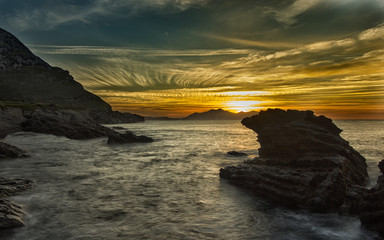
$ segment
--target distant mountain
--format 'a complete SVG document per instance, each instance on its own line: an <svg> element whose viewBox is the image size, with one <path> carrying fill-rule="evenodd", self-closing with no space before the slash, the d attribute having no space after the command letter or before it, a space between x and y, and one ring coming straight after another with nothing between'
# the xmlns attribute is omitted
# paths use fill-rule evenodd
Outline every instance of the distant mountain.
<svg viewBox="0 0 384 240"><path fill-rule="evenodd" d="M213 109L208 111L200 113L194 113L184 118L184 120L240 120L246 117L250 117L259 113L255 111L248 112L244 112L234 113L220 109L215 110Z"/></svg>
<svg viewBox="0 0 384 240"><path fill-rule="evenodd" d="M85 90L81 84L75 81L69 72L57 67L53 67L35 55L22 43L14 36L10 33L0 28L0 100L5 101L21 101L31 103L47 103L65 106L82 108L96 110L111 111L111 106L99 97Z"/></svg>

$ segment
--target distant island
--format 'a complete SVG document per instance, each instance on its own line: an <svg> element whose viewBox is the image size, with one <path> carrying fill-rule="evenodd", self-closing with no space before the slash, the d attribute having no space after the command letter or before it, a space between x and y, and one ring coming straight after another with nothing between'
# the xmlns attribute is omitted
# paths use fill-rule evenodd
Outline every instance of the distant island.
<svg viewBox="0 0 384 240"><path fill-rule="evenodd" d="M165 121L172 120L241 120L247 117L250 117L254 115L257 115L259 113L256 111L244 112L234 113L221 109L211 109L211 110L199 113L196 112L187 116L187 117L176 118L164 117L145 117L145 120L161 120Z"/></svg>
<svg viewBox="0 0 384 240"><path fill-rule="evenodd" d="M256 115L259 113L257 111L245 112L233 113L222 109L218 109L216 110L212 109L210 110L205 112L199 113L194 113L182 119L185 120L240 120L244 118L254 116L252 115Z"/></svg>

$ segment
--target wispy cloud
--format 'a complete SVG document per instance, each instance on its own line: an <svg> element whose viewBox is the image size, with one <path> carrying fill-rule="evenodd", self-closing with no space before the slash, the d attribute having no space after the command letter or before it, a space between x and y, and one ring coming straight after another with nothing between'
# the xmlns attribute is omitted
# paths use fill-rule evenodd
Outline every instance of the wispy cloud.
<svg viewBox="0 0 384 240"><path fill-rule="evenodd" d="M54 64L70 70L73 75L89 90L101 96L113 105L115 109L137 112L146 115L150 113L160 115L169 114L172 110L180 115L185 115L195 111L199 111L220 107L230 109L240 109L234 102L238 101L255 108L277 107L307 109L313 109L321 113L330 112L336 114L336 109L347 112L340 115L346 116L355 110L362 114L365 108L372 117L384 112L384 45L382 37L383 24L346 38L314 42L286 50L222 49L174 50L84 46L31 46L34 52L47 58ZM72 61L66 60L69 55Z"/></svg>
<svg viewBox="0 0 384 240"><path fill-rule="evenodd" d="M184 11L193 6L198 6L206 4L207 0L142 0L138 1L134 0L99 0L83 2L82 1L72 2L52 0L53 1L45 1L38 3L33 7L29 5L25 8L18 9L12 14L8 14L6 21L12 26L20 31L33 29L46 30L53 29L64 24L80 22L87 23L92 22L92 18L99 17L113 16L120 17L138 14L148 10L162 12L172 12L174 13Z"/></svg>
<svg viewBox="0 0 384 240"><path fill-rule="evenodd" d="M296 21L295 17L303 13L309 9L313 7L320 2L322 1L320 0L295 0L292 5L289 6L289 7L282 10L276 11L275 12L276 19L281 22L289 25L295 23Z"/></svg>

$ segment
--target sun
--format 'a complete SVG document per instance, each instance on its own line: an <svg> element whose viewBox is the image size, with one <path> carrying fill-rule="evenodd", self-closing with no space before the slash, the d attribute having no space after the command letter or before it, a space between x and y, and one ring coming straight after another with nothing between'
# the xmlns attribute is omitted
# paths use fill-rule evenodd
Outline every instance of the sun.
<svg viewBox="0 0 384 240"><path fill-rule="evenodd" d="M226 108L233 111L240 112L247 112L259 109L262 107L258 106L263 102L259 101L244 101L238 100L240 101L229 101L225 103L225 108Z"/></svg>

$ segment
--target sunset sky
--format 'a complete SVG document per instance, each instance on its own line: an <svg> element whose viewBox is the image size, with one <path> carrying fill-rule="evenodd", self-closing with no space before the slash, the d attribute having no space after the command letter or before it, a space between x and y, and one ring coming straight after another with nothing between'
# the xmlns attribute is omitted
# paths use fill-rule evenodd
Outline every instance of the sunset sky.
<svg viewBox="0 0 384 240"><path fill-rule="evenodd" d="M333 118L384 119L384 0L160 0L37 0L33 1L17 0L0 0L0 27L14 34L36 54L52 65L66 69L88 90L98 95L113 106L114 110L126 111L147 116L163 116L178 117L215 108L221 108L235 112L269 108L298 109L309 109Z"/></svg>

